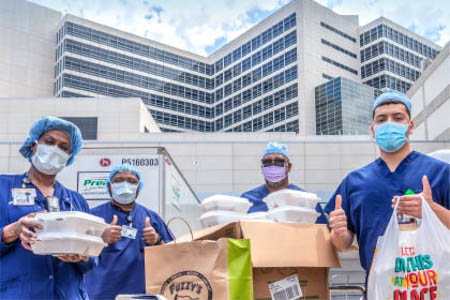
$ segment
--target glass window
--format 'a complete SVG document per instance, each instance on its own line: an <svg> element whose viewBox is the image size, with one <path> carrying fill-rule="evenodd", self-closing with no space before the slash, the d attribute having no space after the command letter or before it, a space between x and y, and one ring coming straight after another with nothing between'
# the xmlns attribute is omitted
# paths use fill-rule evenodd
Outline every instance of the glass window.
<svg viewBox="0 0 450 300"><path fill-rule="evenodd" d="M237 48L239 49L235 49L233 52L233 62L235 62L241 58L241 48Z"/></svg>
<svg viewBox="0 0 450 300"><path fill-rule="evenodd" d="M251 41L248 42L242 46L242 57L243 57L251 52Z"/></svg>
<svg viewBox="0 0 450 300"><path fill-rule="evenodd" d="M229 69L227 69L224 73L224 82L226 82L232 79L232 72L231 68Z"/></svg>
<svg viewBox="0 0 450 300"><path fill-rule="evenodd" d="M241 63L236 64L233 68L233 77L235 77L239 75L240 73L241 75Z"/></svg>
<svg viewBox="0 0 450 300"><path fill-rule="evenodd" d="M251 58L249 57L245 59L242 62L242 72L246 72L245 71L250 69L251 67Z"/></svg>
<svg viewBox="0 0 450 300"><path fill-rule="evenodd" d="M262 72L261 67L260 68L254 69L252 73L252 82L254 83L260 80L262 76Z"/></svg>
<svg viewBox="0 0 450 300"><path fill-rule="evenodd" d="M270 28L268 29L262 33L261 37L262 43L263 44L267 43L268 42L272 39L272 28Z"/></svg>
<svg viewBox="0 0 450 300"><path fill-rule="evenodd" d="M252 55L252 66L255 66L260 63L262 58L261 56L261 52L257 52Z"/></svg>
<svg viewBox="0 0 450 300"><path fill-rule="evenodd" d="M232 62L232 55L231 53L227 55L224 58L224 67L225 67L229 66Z"/></svg>
<svg viewBox="0 0 450 300"><path fill-rule="evenodd" d="M262 52L262 59L263 61L271 57L272 57L272 45L269 45L263 49Z"/></svg>
<svg viewBox="0 0 450 300"><path fill-rule="evenodd" d="M254 51L260 47L261 45L261 38L262 37L258 36L252 39L252 51Z"/></svg>

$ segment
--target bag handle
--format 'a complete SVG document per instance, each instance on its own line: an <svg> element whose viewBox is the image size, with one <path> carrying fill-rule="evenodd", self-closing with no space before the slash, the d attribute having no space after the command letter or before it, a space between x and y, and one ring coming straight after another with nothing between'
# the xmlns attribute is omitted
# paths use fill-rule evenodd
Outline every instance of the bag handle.
<svg viewBox="0 0 450 300"><path fill-rule="evenodd" d="M169 228L169 224L173 221L177 219L182 221L188 228L191 236L191 241L195 240L194 239L193 231L189 223L183 218L179 216L175 216L170 219L169 220L166 225L170 233L174 238L174 242L176 245L176 239L175 235L171 232Z"/></svg>

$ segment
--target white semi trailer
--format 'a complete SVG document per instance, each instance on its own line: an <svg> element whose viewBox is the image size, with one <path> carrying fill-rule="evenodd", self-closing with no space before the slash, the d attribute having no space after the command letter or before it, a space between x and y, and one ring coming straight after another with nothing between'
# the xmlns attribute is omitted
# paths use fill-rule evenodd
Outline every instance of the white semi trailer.
<svg viewBox="0 0 450 300"><path fill-rule="evenodd" d="M73 164L62 171L58 176L58 181L70 188L82 194L88 202L91 208L110 200L106 187L106 181L111 170L118 165L130 165L139 171L144 185L138 197L137 202L159 213L166 222L174 217L181 217L189 223L193 230L199 229L200 225L197 218L201 215L200 202L196 195L165 148L161 147L107 147L87 148L83 149ZM178 236L188 233L187 226L178 220L170 223L170 228L174 235Z"/></svg>

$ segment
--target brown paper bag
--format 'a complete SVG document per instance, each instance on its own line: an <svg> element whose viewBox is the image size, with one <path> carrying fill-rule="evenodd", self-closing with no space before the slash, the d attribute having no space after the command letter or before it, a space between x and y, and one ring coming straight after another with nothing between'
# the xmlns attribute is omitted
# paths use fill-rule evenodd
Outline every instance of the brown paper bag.
<svg viewBox="0 0 450 300"><path fill-rule="evenodd" d="M146 294L162 294L169 300L221 300L225 299L238 300L246 300L253 299L253 289L252 270L250 250L250 240L242 239L238 240L232 239L220 239L216 241L196 241L145 248L145 260Z"/></svg>

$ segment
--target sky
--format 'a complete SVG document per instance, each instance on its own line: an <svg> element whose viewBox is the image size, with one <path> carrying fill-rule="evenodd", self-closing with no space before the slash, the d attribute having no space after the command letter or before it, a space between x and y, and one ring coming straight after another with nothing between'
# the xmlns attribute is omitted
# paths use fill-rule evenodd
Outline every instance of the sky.
<svg viewBox="0 0 450 300"><path fill-rule="evenodd" d="M201 55L206 56L235 38L267 17L289 2L289 0L28 0L64 13L68 13L166 44ZM381 16L385 17L442 46L450 40L450 1L446 0L315 0L320 4L327 7L340 14L360 15L360 25L364 25Z"/></svg>

